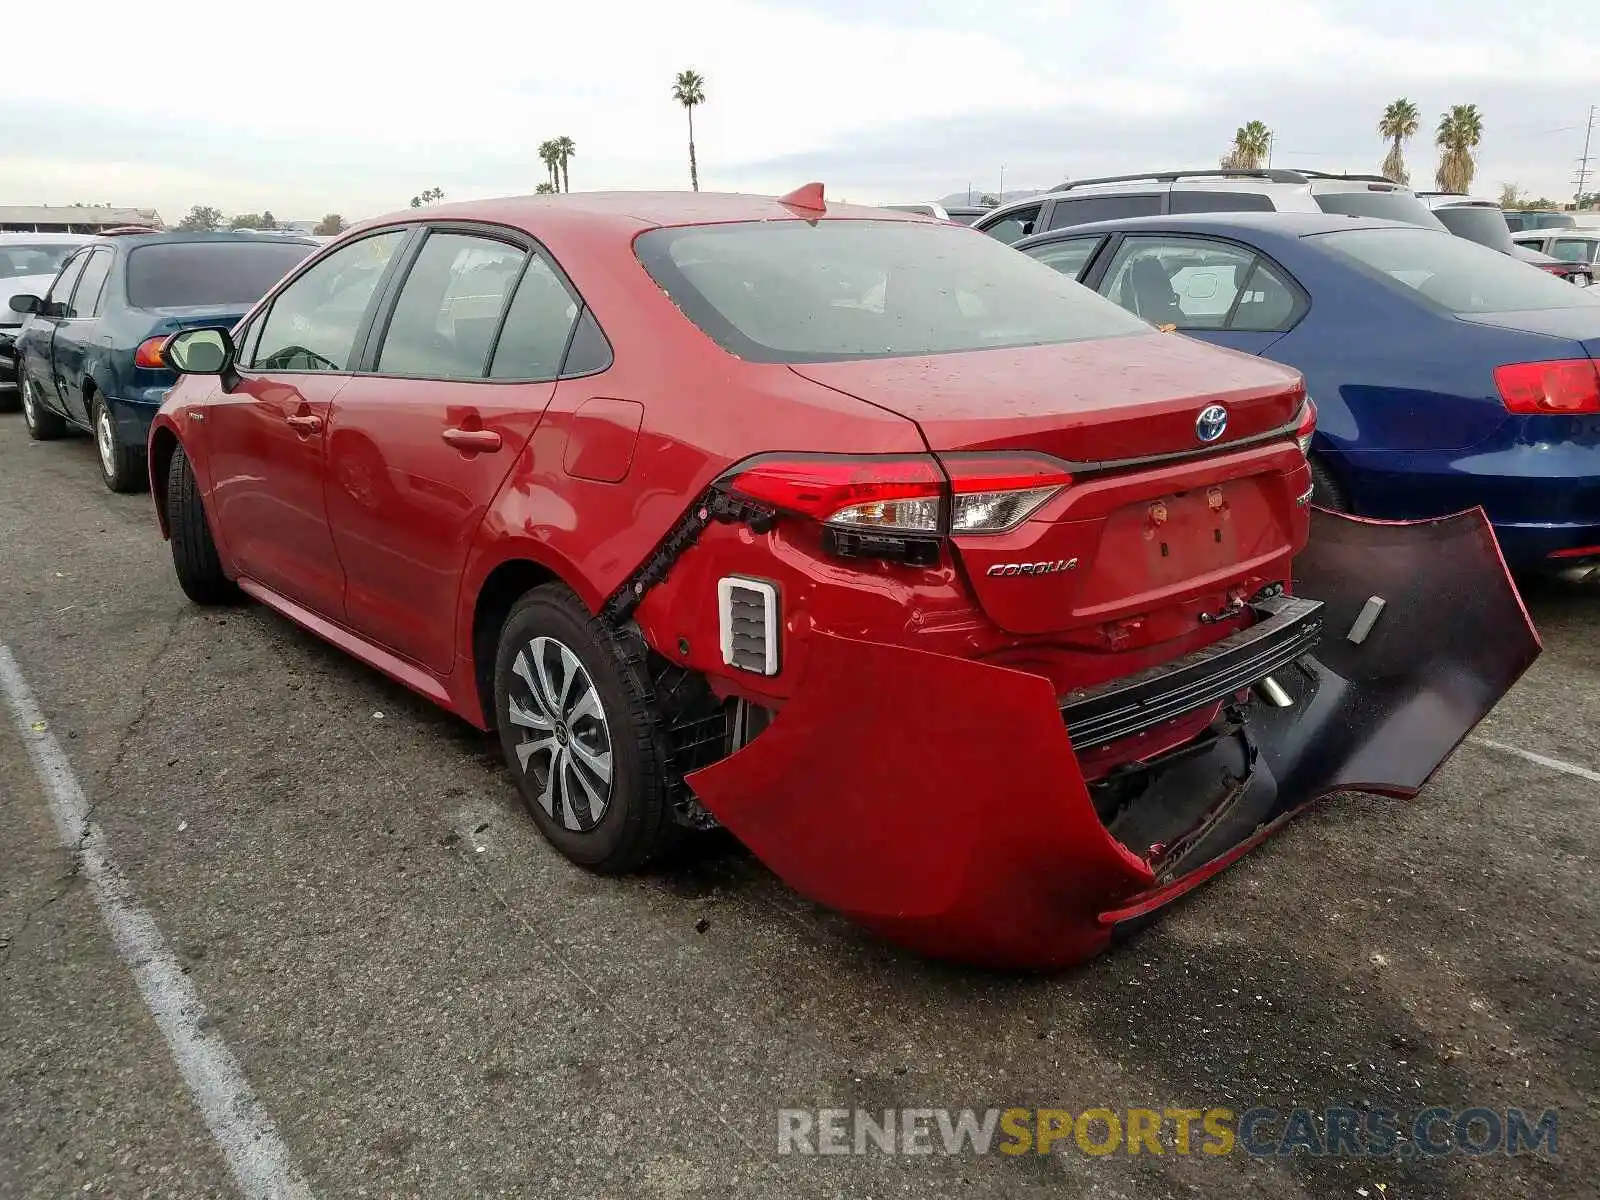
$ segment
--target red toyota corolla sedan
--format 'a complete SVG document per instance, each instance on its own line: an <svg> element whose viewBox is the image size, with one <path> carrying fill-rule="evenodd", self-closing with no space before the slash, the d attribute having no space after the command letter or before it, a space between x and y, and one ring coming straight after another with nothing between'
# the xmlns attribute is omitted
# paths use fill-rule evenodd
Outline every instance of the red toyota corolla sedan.
<svg viewBox="0 0 1600 1200"><path fill-rule="evenodd" d="M819 184L778 199L708 194L572 194L415 209L356 228L296 269L235 328L174 334L163 353L184 376L158 415L148 449L158 512L183 590L203 605L248 594L481 728L495 729L533 819L561 853L602 872L637 868L687 830L724 824L796 889L914 950L976 963L1045 966L1077 962L1228 863L1316 796L1343 787L1410 795L1537 654L1537 643L1481 513L1401 527L1312 512L1305 449L1315 417L1298 375L1273 364L1160 332L1045 266L969 230L916 216L825 205Z"/></svg>

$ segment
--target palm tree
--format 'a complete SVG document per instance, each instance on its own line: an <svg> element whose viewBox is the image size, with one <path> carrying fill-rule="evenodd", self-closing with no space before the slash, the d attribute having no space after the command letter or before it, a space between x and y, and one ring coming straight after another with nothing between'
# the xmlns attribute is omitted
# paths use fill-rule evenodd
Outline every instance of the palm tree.
<svg viewBox="0 0 1600 1200"><path fill-rule="evenodd" d="M704 78L693 70L684 70L676 76L672 92L673 98L686 109L689 128L689 157L692 189L698 192L698 174L693 129L693 107L705 103Z"/></svg>
<svg viewBox="0 0 1600 1200"><path fill-rule="evenodd" d="M570 158L576 155L575 143L571 137L563 135L553 140L552 146L561 179L561 190L569 193L570 189L568 174L568 166Z"/></svg>
<svg viewBox="0 0 1600 1200"><path fill-rule="evenodd" d="M557 172L557 162L558 158L554 140L547 140L539 144L538 153L539 157L546 167L547 173L547 180L551 185L551 191L558 190L559 179Z"/></svg>
<svg viewBox="0 0 1600 1200"><path fill-rule="evenodd" d="M1398 183L1409 184L1410 178L1404 162L1403 146L1418 130L1420 123L1420 111L1417 105L1403 96L1387 106L1377 126L1378 134L1390 142L1390 148L1381 166L1381 173Z"/></svg>
<svg viewBox="0 0 1600 1200"><path fill-rule="evenodd" d="M1436 186L1442 191L1466 194L1470 189L1476 169L1474 151L1481 141L1483 130L1482 115L1475 104L1455 105L1442 116L1436 134L1436 143L1441 152L1436 175Z"/></svg>
<svg viewBox="0 0 1600 1200"><path fill-rule="evenodd" d="M1220 162L1223 169L1242 170L1258 170L1270 147L1272 133L1262 121L1253 120L1237 129L1232 147Z"/></svg>

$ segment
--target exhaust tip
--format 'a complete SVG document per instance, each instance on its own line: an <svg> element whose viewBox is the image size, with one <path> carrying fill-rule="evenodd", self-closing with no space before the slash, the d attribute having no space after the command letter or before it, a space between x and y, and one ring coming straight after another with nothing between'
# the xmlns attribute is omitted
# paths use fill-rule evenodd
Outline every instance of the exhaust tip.
<svg viewBox="0 0 1600 1200"><path fill-rule="evenodd" d="M1292 697L1271 675L1264 677L1255 684L1255 689L1258 695L1270 705L1280 708L1287 708L1292 706L1294 702Z"/></svg>

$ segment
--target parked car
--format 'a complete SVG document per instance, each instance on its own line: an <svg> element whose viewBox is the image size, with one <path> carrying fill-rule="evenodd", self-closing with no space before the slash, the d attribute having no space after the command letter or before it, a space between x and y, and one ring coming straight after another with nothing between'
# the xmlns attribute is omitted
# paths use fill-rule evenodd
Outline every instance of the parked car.
<svg viewBox="0 0 1600 1200"><path fill-rule="evenodd" d="M1506 210L1504 216L1509 229L1513 232L1551 228L1573 228L1576 224L1574 217L1568 213L1546 210Z"/></svg>
<svg viewBox="0 0 1600 1200"><path fill-rule="evenodd" d="M981 217L990 211L991 206L965 205L950 206L946 205L946 211L948 219L957 223L965 225L972 225Z"/></svg>
<svg viewBox="0 0 1600 1200"><path fill-rule="evenodd" d="M1315 796L1349 784L1409 795L1538 652L1482 517L1403 528L1323 514L1308 553L1311 411L1294 371L1168 336L1000 244L939 221L824 202L820 183L775 200L704 193L579 193L414 209L360 226L300 266L235 328L179 331L162 352L186 376L163 403L149 441L158 512L182 589L199 604L250 595L477 726L494 729L533 820L557 850L591 869L624 871L657 856L683 830L722 822L796 889L917 950L975 962L1045 965L1075 961L1210 875ZM1434 570L1462 591L1449 623L1437 619ZM1349 630L1374 594L1389 602L1370 637Z"/></svg>
<svg viewBox="0 0 1600 1200"><path fill-rule="evenodd" d="M191 326L231 326L267 288L314 248L308 240L226 233L127 231L90 239L65 261L49 286L11 295L9 311L31 316L15 339L24 420L33 439L56 439L75 427L94 434L103 481L115 492L135 491L146 484L146 437L150 422L176 375L161 362L157 351L168 333Z"/></svg>
<svg viewBox="0 0 1600 1200"><path fill-rule="evenodd" d="M1580 265L1595 266L1600 265L1600 229L1582 229L1574 227L1567 229L1545 229L1522 232L1512 235L1514 243L1521 247L1546 254L1563 261Z"/></svg>
<svg viewBox="0 0 1600 1200"><path fill-rule="evenodd" d="M1312 445L1315 504L1379 518L1422 519L1483 505L1511 564L1587 575L1600 563L1600 297L1562 285L1470 241L1390 222L1286 213L1130 219L1031 239L1017 246L1143 317L1207 342L1267 357L1300 370L1319 408L1319 428Z"/></svg>
<svg viewBox="0 0 1600 1200"><path fill-rule="evenodd" d="M949 214L943 205L933 203L912 203L908 204L890 204L881 206L888 210L934 217L941 220L950 220Z"/></svg>
<svg viewBox="0 0 1600 1200"><path fill-rule="evenodd" d="M1507 226L1504 212L1497 202L1475 199L1458 193L1420 192L1418 194L1450 232L1537 267L1576 286L1587 287L1592 283L1592 273L1587 266L1572 263L1515 242Z"/></svg>
<svg viewBox="0 0 1600 1200"><path fill-rule="evenodd" d="M67 256L89 239L87 235L0 232L0 297L19 292L43 294ZM18 405L18 397L15 352L15 341L24 317L7 306L0 310L0 410L11 410Z"/></svg>
<svg viewBox="0 0 1600 1200"><path fill-rule="evenodd" d="M993 209L973 223L974 227L1008 244L1035 233L1100 221L1161 214L1248 211L1322 212L1396 219L1435 229L1443 227L1409 189L1382 176L1330 174L1304 170L1231 170L1203 169L1129 175L1065 182L1048 193L1014 201Z"/></svg>

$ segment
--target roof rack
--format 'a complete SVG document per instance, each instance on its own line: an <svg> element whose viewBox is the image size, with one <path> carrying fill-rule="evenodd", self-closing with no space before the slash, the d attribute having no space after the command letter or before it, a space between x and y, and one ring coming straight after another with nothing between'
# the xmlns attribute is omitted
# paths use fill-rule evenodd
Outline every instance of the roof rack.
<svg viewBox="0 0 1600 1200"><path fill-rule="evenodd" d="M1375 182L1391 184L1397 187L1405 187L1401 182L1390 177L1380 174L1346 173L1335 173L1303 168L1299 171L1309 179L1334 179L1365 182Z"/></svg>
<svg viewBox="0 0 1600 1200"><path fill-rule="evenodd" d="M1187 170L1147 172L1126 175L1066 181L1049 190L1053 192L1067 191L1079 187L1103 184L1150 181L1160 183L1170 183L1187 178L1241 178L1264 179L1270 182L1297 184L1308 182L1309 172L1270 168L1250 170L1216 168Z"/></svg>

